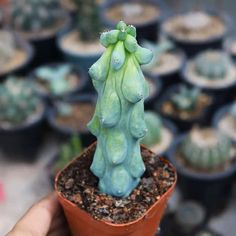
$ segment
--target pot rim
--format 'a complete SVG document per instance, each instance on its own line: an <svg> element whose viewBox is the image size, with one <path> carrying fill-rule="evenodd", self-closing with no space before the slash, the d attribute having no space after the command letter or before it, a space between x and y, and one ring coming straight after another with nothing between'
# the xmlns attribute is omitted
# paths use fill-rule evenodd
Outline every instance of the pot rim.
<svg viewBox="0 0 236 236"><path fill-rule="evenodd" d="M174 172L175 176L175 180L174 182L164 194L160 196L159 200L158 200L151 206L149 208L144 214L137 219L127 223L117 224L102 220L97 220L92 217L88 212L78 207L78 206L67 199L59 192L57 187L58 179L62 172L63 171L66 169L79 158L81 158L83 154L84 153L89 149L95 145L96 145L97 142L95 142L90 145L90 146L83 150L83 152L76 158L66 165L66 167L62 170L58 172L55 178L54 188L58 197L62 199L68 204L79 209L85 214L94 220L109 226L120 228L125 226L129 226L133 225L142 220L145 219L146 215L154 208L155 208L158 203L159 202L163 199L167 197L172 193L177 182L177 174L176 170L172 164L167 160L165 158L159 157L163 162L168 163L168 164ZM141 147L147 149L144 145L141 145ZM148 149L152 154L154 152L152 152Z"/></svg>

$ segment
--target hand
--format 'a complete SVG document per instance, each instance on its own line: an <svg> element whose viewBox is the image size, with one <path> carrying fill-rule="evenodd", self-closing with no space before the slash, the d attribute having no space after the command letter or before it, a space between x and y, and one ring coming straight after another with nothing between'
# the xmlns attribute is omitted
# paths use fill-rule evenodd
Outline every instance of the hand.
<svg viewBox="0 0 236 236"><path fill-rule="evenodd" d="M57 200L56 194L52 193L31 207L28 211L19 221L14 227L6 236L69 236L70 234L63 213Z"/></svg>

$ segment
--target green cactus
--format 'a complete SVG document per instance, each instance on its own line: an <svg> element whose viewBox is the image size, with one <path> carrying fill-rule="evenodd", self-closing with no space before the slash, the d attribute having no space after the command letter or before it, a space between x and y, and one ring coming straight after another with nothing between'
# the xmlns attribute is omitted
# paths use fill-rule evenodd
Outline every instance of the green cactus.
<svg viewBox="0 0 236 236"><path fill-rule="evenodd" d="M71 72L71 66L69 65L62 65L58 67L50 67L48 66L42 67L36 70L36 73L35 73L38 78L48 83L49 87L50 92L55 95L60 95L66 92L70 89L70 84L68 79L67 78L68 76Z"/></svg>
<svg viewBox="0 0 236 236"><path fill-rule="evenodd" d="M230 114L233 118L235 121L236 123L236 102L234 102L230 110Z"/></svg>
<svg viewBox="0 0 236 236"><path fill-rule="evenodd" d="M12 3L12 11L11 15L12 19L11 20L13 27L17 29L22 31L37 32L41 31L41 30L50 28L55 25L55 21L56 22L58 18L57 14L55 10L57 10L57 4L58 4L56 0L20 0L22 1L17 0L13 0Z"/></svg>
<svg viewBox="0 0 236 236"><path fill-rule="evenodd" d="M153 112L152 112L148 111L150 112L145 112L145 120L147 127L148 130L147 133L141 141L142 143L143 144L150 148L161 141L161 136L162 122L159 116Z"/></svg>
<svg viewBox="0 0 236 236"><path fill-rule="evenodd" d="M196 57L195 62L195 69L196 73L208 80L223 79L227 75L229 67L231 63L229 56L225 53L217 50L208 50L208 51L201 53Z"/></svg>
<svg viewBox="0 0 236 236"><path fill-rule="evenodd" d="M6 63L12 58L13 58L16 50L16 45L14 37L11 33L5 30L0 30L0 66L2 66Z"/></svg>
<svg viewBox="0 0 236 236"><path fill-rule="evenodd" d="M188 88L187 86L181 85L179 91L178 91L171 96L170 100L175 107L179 110L184 111L190 111L194 109L197 103L199 97L201 93L200 89L196 88Z"/></svg>
<svg viewBox="0 0 236 236"><path fill-rule="evenodd" d="M89 73L92 79L94 86L98 93L98 99L94 116L88 125L89 130L97 137L97 146L92 165L91 170L99 179L99 187L100 191L114 196L123 197L127 197L138 184L145 168L141 155L140 146L140 139L144 137L147 131L146 125L144 119L144 99L149 95L149 87L143 76L140 65L149 63L152 59L152 51L141 47L137 44L135 27L126 25L122 20L117 26L116 29L102 34L100 40L106 50L98 61L90 68Z"/></svg>
<svg viewBox="0 0 236 236"><path fill-rule="evenodd" d="M77 7L77 29L79 33L79 36L81 40L86 42L87 41L89 42L97 40L102 29L102 26L99 15L99 9L95 0L85 0L87 1L81 0L73 0L75 4Z"/></svg>
<svg viewBox="0 0 236 236"><path fill-rule="evenodd" d="M29 83L25 81L15 77L10 77L5 82L0 85L0 123L8 123L12 125L17 125L22 123L26 121L31 115L35 113L37 109L40 104L40 101L33 91L33 90Z"/></svg>
<svg viewBox="0 0 236 236"><path fill-rule="evenodd" d="M73 135L68 142L63 145L62 146L59 151L59 156L57 161L53 169L53 174L55 174L66 166L75 156L80 154L82 151L82 146L80 137L77 135Z"/></svg>
<svg viewBox="0 0 236 236"><path fill-rule="evenodd" d="M154 44L154 43L148 41L144 41L142 44L142 46L152 51L154 56L153 57L152 61L147 65L143 66L143 68L148 70L149 69L153 68L156 65L160 65L161 61L160 59L163 54L171 50L175 47L173 43L170 41L165 39L165 40L160 41L158 44Z"/></svg>
<svg viewBox="0 0 236 236"><path fill-rule="evenodd" d="M182 156L192 167L202 169L214 169L228 161L232 157L230 156L231 144L230 139L225 136L219 132L213 129L207 128L203 129L199 129L195 128L189 133L182 143L180 148L180 152Z"/></svg>

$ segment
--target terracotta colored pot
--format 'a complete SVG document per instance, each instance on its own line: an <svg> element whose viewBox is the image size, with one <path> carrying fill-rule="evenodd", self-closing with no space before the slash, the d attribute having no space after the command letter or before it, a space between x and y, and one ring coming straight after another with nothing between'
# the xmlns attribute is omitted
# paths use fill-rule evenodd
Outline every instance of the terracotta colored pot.
<svg viewBox="0 0 236 236"><path fill-rule="evenodd" d="M115 224L108 222L100 220L96 220L89 214L75 205L75 204L66 199L62 195L58 190L57 183L61 172L59 172L56 177L55 182L55 187L58 197L59 201L62 206L70 228L71 232L73 236L117 236L154 236L157 230L162 216L165 210L167 203L167 201L171 194L176 184L177 176L175 176L175 180L174 184L170 187L166 193L162 195L160 199L152 206L149 208L143 216L136 220L125 224ZM160 159L169 165L171 164L168 161L162 158ZM88 149L92 148L97 143L93 143ZM75 161L72 161L68 166L72 164ZM79 157L78 158L83 157L83 154ZM176 170L172 167L174 171ZM146 149L145 147L142 148Z"/></svg>

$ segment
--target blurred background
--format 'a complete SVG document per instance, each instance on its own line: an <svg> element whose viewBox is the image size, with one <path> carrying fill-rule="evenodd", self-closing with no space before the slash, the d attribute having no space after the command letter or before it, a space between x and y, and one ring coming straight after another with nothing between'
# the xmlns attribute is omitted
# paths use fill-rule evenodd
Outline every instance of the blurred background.
<svg viewBox="0 0 236 236"><path fill-rule="evenodd" d="M23 213L35 202L52 190L55 174L86 147L94 141L95 137L87 130L86 125L92 116L96 103L96 93L87 72L89 67L100 57L104 49L99 43L100 33L114 27L120 19L137 27L137 39L141 45L154 51L154 57L151 63L142 69L149 84L151 94L145 102L145 118L149 132L142 142L156 153L170 160L176 167L178 174L178 184L174 194L170 201L161 225L161 231L156 235L171 236L234 236L236 231L236 90L236 3L232 0L206 0L202 1L184 0L67 0L0 0L0 235L7 233Z"/></svg>

